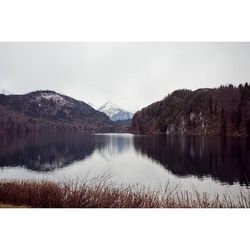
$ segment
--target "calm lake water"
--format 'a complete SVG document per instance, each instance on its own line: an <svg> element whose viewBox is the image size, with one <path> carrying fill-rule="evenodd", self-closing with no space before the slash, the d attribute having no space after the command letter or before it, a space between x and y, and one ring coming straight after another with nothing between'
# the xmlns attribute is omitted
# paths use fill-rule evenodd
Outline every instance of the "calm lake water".
<svg viewBox="0 0 250 250"><path fill-rule="evenodd" d="M156 190L168 183L172 185L179 184L181 190L192 190L196 189L201 192L207 192L211 195L216 193L234 196L242 192L247 192L250 184L250 138L244 138L192 136L141 135L121 134L79 134L75 133L67 134L54 134L0 135L0 179L45 179L58 181L68 179L80 179L88 174L89 178L97 177L105 173L111 174L111 181L118 185L139 184L151 187Z"/></svg>

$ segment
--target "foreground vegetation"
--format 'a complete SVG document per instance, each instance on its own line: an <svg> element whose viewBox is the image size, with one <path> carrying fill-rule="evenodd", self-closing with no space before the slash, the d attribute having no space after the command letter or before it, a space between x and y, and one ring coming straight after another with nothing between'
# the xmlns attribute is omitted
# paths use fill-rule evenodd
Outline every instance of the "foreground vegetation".
<svg viewBox="0 0 250 250"><path fill-rule="evenodd" d="M17 206L8 204L4 204L0 203L0 208L27 208L27 206Z"/></svg>
<svg viewBox="0 0 250 250"><path fill-rule="evenodd" d="M250 208L250 198L242 194L234 198L233 200L229 197L216 195L218 196L211 198L205 193L201 194L196 191L193 195L189 192L180 192L176 186L171 188L169 184L165 189L158 192L154 192L141 187L116 187L104 181L99 181L94 183L84 182L72 182L58 183L46 181L5 181L0 183L0 199L1 207L11 207L15 206L39 208Z"/></svg>

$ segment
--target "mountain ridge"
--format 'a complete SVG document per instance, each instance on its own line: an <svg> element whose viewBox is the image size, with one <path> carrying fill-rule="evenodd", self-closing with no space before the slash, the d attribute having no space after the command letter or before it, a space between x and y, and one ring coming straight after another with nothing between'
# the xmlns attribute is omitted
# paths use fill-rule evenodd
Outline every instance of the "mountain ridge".
<svg viewBox="0 0 250 250"><path fill-rule="evenodd" d="M107 115L93 108L85 102L77 100L68 96L49 90L40 90L21 95L8 95L0 94L0 106L2 115L0 119L0 131L9 130L35 130L50 130L52 127L60 130L64 130L68 129L89 132L112 132L120 129L111 121Z"/></svg>

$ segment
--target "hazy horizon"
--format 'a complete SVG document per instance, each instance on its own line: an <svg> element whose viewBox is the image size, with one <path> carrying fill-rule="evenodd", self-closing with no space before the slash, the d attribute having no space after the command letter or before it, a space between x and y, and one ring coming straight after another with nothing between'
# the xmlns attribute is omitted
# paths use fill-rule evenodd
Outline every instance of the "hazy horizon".
<svg viewBox="0 0 250 250"><path fill-rule="evenodd" d="M160 100L173 91L180 88L193 89L212 87L217 87L222 84L231 83L235 85L249 81L250 77L249 64L250 43L226 43L158 42L92 42L72 43L67 42L49 43L19 42L15 43L0 43L0 89L5 89L14 94L21 94L37 90L50 89L88 103L92 103L95 107L99 107L109 100L119 106L133 112L156 101Z"/></svg>

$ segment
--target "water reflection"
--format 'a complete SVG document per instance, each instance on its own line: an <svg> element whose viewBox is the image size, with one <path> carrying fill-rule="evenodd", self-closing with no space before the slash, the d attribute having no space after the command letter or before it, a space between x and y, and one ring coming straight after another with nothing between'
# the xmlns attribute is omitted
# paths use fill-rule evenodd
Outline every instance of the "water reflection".
<svg viewBox="0 0 250 250"><path fill-rule="evenodd" d="M191 175L199 177L211 177L215 180L226 183L231 184L238 182L242 185L249 186L250 174L250 142L249 138L232 138L193 136L194 137L176 136L134 136L134 145L137 151L159 163L174 174L178 176L189 176Z"/></svg>
<svg viewBox="0 0 250 250"><path fill-rule="evenodd" d="M22 166L28 169L39 172L46 171L51 171L55 169L64 167L78 161L83 160L90 156L96 151L105 158L108 159L116 154L120 154L128 149L132 144L131 136L123 136L108 134L110 135L101 134L99 135L79 133L59 133L39 134L35 133L33 134L8 134L0 137L0 167L5 167Z"/></svg>
<svg viewBox="0 0 250 250"><path fill-rule="evenodd" d="M133 148L133 139L132 141L133 136L129 134L97 134L94 136L98 136L99 140L101 140L105 142L105 147L99 148L98 150L101 156L108 161L113 157L117 155L121 154L125 152L131 148Z"/></svg>
<svg viewBox="0 0 250 250"><path fill-rule="evenodd" d="M123 134L101 134L55 133L53 134L29 134L21 135L9 134L4 136L0 136L0 167L2 176L22 178L19 172L8 172L7 169L29 169L35 175L40 172L45 173L49 172L56 178L56 169L63 168L65 174L79 176L89 166L94 168L96 173L101 169L110 170L119 177L122 183L132 180L142 182L144 181L149 184L146 180L152 180L153 184L161 181L164 183L172 172L174 178L195 176L194 177L216 180L219 184L223 183L230 184L238 183L242 185L248 186L250 178L250 138L231 138L211 137L193 136L195 137L157 135L153 136L146 136ZM78 171L74 168L78 166Z"/></svg>
<svg viewBox="0 0 250 250"><path fill-rule="evenodd" d="M31 170L38 171L50 171L54 169L66 166L76 161L82 160L89 156L97 149L104 147L106 142L103 140L98 140L89 134L79 134L71 133L67 134L61 133L56 133L52 134L31 134L23 135L9 134L0 138L0 167L5 167L22 166Z"/></svg>

